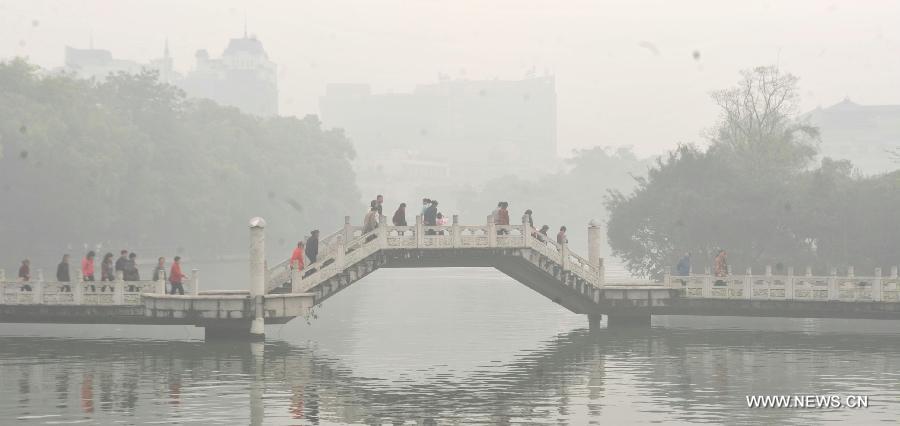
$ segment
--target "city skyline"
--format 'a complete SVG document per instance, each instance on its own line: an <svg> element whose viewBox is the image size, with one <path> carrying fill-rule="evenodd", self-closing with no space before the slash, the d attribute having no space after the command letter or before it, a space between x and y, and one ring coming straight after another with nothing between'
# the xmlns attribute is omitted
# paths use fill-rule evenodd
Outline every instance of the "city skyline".
<svg viewBox="0 0 900 426"><path fill-rule="evenodd" d="M477 5L469 1L453 5L339 2L302 4L264 3L251 9L249 3L238 1L183 5L170 2L111 4L89 1L77 6L65 2L39 1L23 4L0 3L0 57L26 56L39 65L49 67L60 64L63 44L86 46L92 32L95 45L115 52L116 56L144 62L157 56L164 40L168 37L176 67L183 69L198 48L221 45L223 40L240 34L246 17L249 31L265 43L273 62L279 63L280 112L291 115L318 114L317 101L329 83L369 83L377 93L408 92L416 85L437 81L439 74L474 79L521 79L532 70L541 76L546 69L556 76L559 99L558 153L565 156L572 150L599 145L633 145L641 155L656 154L681 142L705 143L702 133L716 123L717 109L707 94L713 90L735 84L739 70L772 63L800 77L802 112L835 104L848 97L863 105L900 104L900 85L890 84L900 72L900 29L890 23L900 20L900 3L876 2L861 4L823 4L811 2L785 4L697 2L699 7L683 9L644 2L608 6L580 1L562 10L547 3ZM437 13L444 17L439 25L428 24ZM195 16L206 16L201 27ZM503 33L490 30L503 24ZM105 20L116 15L127 19Z"/></svg>

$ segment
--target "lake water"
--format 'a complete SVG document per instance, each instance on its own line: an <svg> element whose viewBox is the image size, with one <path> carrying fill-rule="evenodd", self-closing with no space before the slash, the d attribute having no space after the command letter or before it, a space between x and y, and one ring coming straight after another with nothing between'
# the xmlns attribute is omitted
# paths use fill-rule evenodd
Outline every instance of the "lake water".
<svg viewBox="0 0 900 426"><path fill-rule="evenodd" d="M302 424L378 423L467 424L551 423L556 424L720 423L733 424L814 424L833 420L856 424L892 424L900 420L900 321L874 321L676 317L654 317L652 329L605 329L588 332L586 317L573 314L491 269L435 269L431 270L380 270L325 302L314 318L268 327L266 343L203 343L201 329L180 327L0 324L0 423L49 424L91 423ZM868 409L749 409L745 395L824 394L868 396ZM211 268L220 272L203 272L203 287L238 288L226 268Z"/></svg>

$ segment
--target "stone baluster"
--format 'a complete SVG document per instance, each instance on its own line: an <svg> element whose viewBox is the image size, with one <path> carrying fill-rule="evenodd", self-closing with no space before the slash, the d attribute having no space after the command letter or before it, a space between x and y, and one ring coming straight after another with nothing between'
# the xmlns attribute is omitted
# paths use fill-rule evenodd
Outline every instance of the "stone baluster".
<svg viewBox="0 0 900 426"><path fill-rule="evenodd" d="M416 247L419 248L424 247L424 223L422 215L416 215L416 227L415 231L416 241Z"/></svg>
<svg viewBox="0 0 900 426"><path fill-rule="evenodd" d="M807 277L811 277L812 275L812 268L811 266L807 266L805 272L805 276Z"/></svg>
<svg viewBox="0 0 900 426"><path fill-rule="evenodd" d="M113 285L113 304L118 305L124 305L124 271L115 271L115 281Z"/></svg>
<svg viewBox="0 0 900 426"><path fill-rule="evenodd" d="M265 286L265 229L266 223L264 219L260 217L255 217L250 220L250 281L249 290L251 302L254 307L252 310L253 316L251 320L250 337L259 340L264 340L264 308Z"/></svg>
<svg viewBox="0 0 900 426"><path fill-rule="evenodd" d="M671 271L671 267L666 267L664 272L663 281L664 287L669 288L675 288L673 285L673 280L671 279L672 275Z"/></svg>
<svg viewBox="0 0 900 426"><path fill-rule="evenodd" d="M6 274L5 269L0 269L0 282L6 282Z"/></svg>
<svg viewBox="0 0 900 426"><path fill-rule="evenodd" d="M794 267L790 265L787 269L787 278L785 282L785 300L793 300L794 298L795 279L794 276Z"/></svg>
<svg viewBox="0 0 900 426"><path fill-rule="evenodd" d="M837 268L831 266L829 276L827 280L828 290L828 300L839 300L840 296L837 277Z"/></svg>
<svg viewBox="0 0 900 426"><path fill-rule="evenodd" d="M704 271L703 286L701 292L701 297L706 298L711 297L711 292L712 288L713 278L711 274L711 270L709 266L705 266Z"/></svg>
<svg viewBox="0 0 900 426"><path fill-rule="evenodd" d="M488 215L487 218L488 237L489 241L489 247L497 247L497 239L496 226L493 219L493 215Z"/></svg>
<svg viewBox="0 0 900 426"><path fill-rule="evenodd" d="M883 293L882 276L882 270L879 266L874 269L874 278L872 284L872 301L879 302L883 300L882 291Z"/></svg>
<svg viewBox="0 0 900 426"><path fill-rule="evenodd" d="M389 234L388 226L381 222L376 229L377 238L378 240L377 245L381 248L386 248L388 245L387 241L388 239L388 232Z"/></svg>
<svg viewBox="0 0 900 426"><path fill-rule="evenodd" d="M353 241L353 228L351 224L350 216L344 216L344 223L343 232L344 242L347 243Z"/></svg>
<svg viewBox="0 0 900 426"><path fill-rule="evenodd" d="M78 267L75 271L75 277L70 277L72 281L72 286L73 304L78 305L84 304L83 303L84 286L83 281L83 271Z"/></svg>
<svg viewBox="0 0 900 426"><path fill-rule="evenodd" d="M847 277L852 278L855 276L855 270L854 266L850 265L852 266L848 266L847 273Z"/></svg>
<svg viewBox="0 0 900 426"><path fill-rule="evenodd" d="M588 259L592 267L598 267L601 262L601 251L603 243L602 233L602 229L598 222L594 220L591 220L588 225ZM667 287L671 279L671 273L668 267L666 271L669 275L669 281L666 281Z"/></svg>
<svg viewBox="0 0 900 426"><path fill-rule="evenodd" d="M37 269L36 271L35 278L32 283L32 303L37 304L44 304L45 283L44 274L42 269Z"/></svg>
<svg viewBox="0 0 900 426"><path fill-rule="evenodd" d="M747 267L744 278L743 283L743 288L744 298L751 300L753 299L753 284L752 271L752 267Z"/></svg>
<svg viewBox="0 0 900 426"><path fill-rule="evenodd" d="M298 268L292 267L291 272L291 287L292 293L298 293L301 286L302 276L302 270Z"/></svg>
<svg viewBox="0 0 900 426"><path fill-rule="evenodd" d="M598 272L598 286L601 287L605 285L605 269L604 260L602 257L599 259ZM599 299L598 302L599 304Z"/></svg>
<svg viewBox="0 0 900 426"><path fill-rule="evenodd" d="M523 220L522 225L522 235L523 247L530 247L531 231L530 227L527 221Z"/></svg>
<svg viewBox="0 0 900 426"><path fill-rule="evenodd" d="M452 245L455 249L462 246L461 237L461 232L459 224L459 216L455 213L452 217L452 227L451 231L452 237Z"/></svg>
<svg viewBox="0 0 900 426"><path fill-rule="evenodd" d="M155 284L155 294L166 294L166 274L165 269L158 274L158 279Z"/></svg>
<svg viewBox="0 0 900 426"><path fill-rule="evenodd" d="M564 272L569 270L569 248L567 243L563 242L560 246L561 258L561 268Z"/></svg>
<svg viewBox="0 0 900 426"><path fill-rule="evenodd" d="M892 266L891 268L890 277L893 278L898 278L898 266Z"/></svg>
<svg viewBox="0 0 900 426"><path fill-rule="evenodd" d="M4 297L5 299L6 278L4 269L0 269L0 305L4 304L5 302Z"/></svg>
<svg viewBox="0 0 900 426"><path fill-rule="evenodd" d="M197 268L192 269L191 282L192 289L191 290L191 294L195 296L199 295L200 288L199 271Z"/></svg>

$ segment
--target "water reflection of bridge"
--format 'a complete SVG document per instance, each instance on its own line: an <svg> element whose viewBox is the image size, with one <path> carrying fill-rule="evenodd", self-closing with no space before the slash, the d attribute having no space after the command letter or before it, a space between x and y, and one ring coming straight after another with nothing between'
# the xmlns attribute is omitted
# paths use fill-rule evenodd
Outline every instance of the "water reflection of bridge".
<svg viewBox="0 0 900 426"><path fill-rule="evenodd" d="M614 330L579 330L558 336L536 351L524 353L510 364L480 368L458 376L441 374L413 383L358 377L339 361L322 356L313 350L284 343L252 344L27 338L4 338L0 350L1 395L18 394L17 398L0 398L0 411L34 415L62 414L62 419L89 417L101 422L126 416L138 421L173 420L212 423L249 417L255 425L267 421L344 422L384 423L414 420L426 424L439 420L499 423L515 421L548 422L561 417L571 419L576 401L583 401L590 417L621 411L623 402L640 404L642 400L685 421L700 419L722 421L744 415L765 416L772 423L804 415L791 411L744 413L735 410L746 395L762 389L798 389L808 393L832 393L834 385L819 380L820 376L855 376L900 370L900 359L884 355L900 351L899 340L870 335L819 335L742 331ZM634 395L618 395L623 379L632 386ZM55 398L38 393L50 381ZM838 356L814 357L823 352Z"/></svg>

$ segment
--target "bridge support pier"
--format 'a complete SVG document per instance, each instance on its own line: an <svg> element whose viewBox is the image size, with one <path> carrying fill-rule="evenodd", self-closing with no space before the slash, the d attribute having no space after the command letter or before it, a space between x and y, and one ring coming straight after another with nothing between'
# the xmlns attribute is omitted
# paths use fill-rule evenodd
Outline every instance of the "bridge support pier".
<svg viewBox="0 0 900 426"><path fill-rule="evenodd" d="M254 341L259 341L264 340L265 336L258 334L251 333L251 321L241 320L226 320L219 323L204 325L204 339L208 341L219 340Z"/></svg>
<svg viewBox="0 0 900 426"><path fill-rule="evenodd" d="M588 319L589 329L592 330L599 330L602 318L602 314L589 314L587 315Z"/></svg>
<svg viewBox="0 0 900 426"><path fill-rule="evenodd" d="M633 314L625 314L607 315L607 328L623 328L627 327L636 328L649 328L651 323L651 315L648 313L644 314L638 313Z"/></svg>

